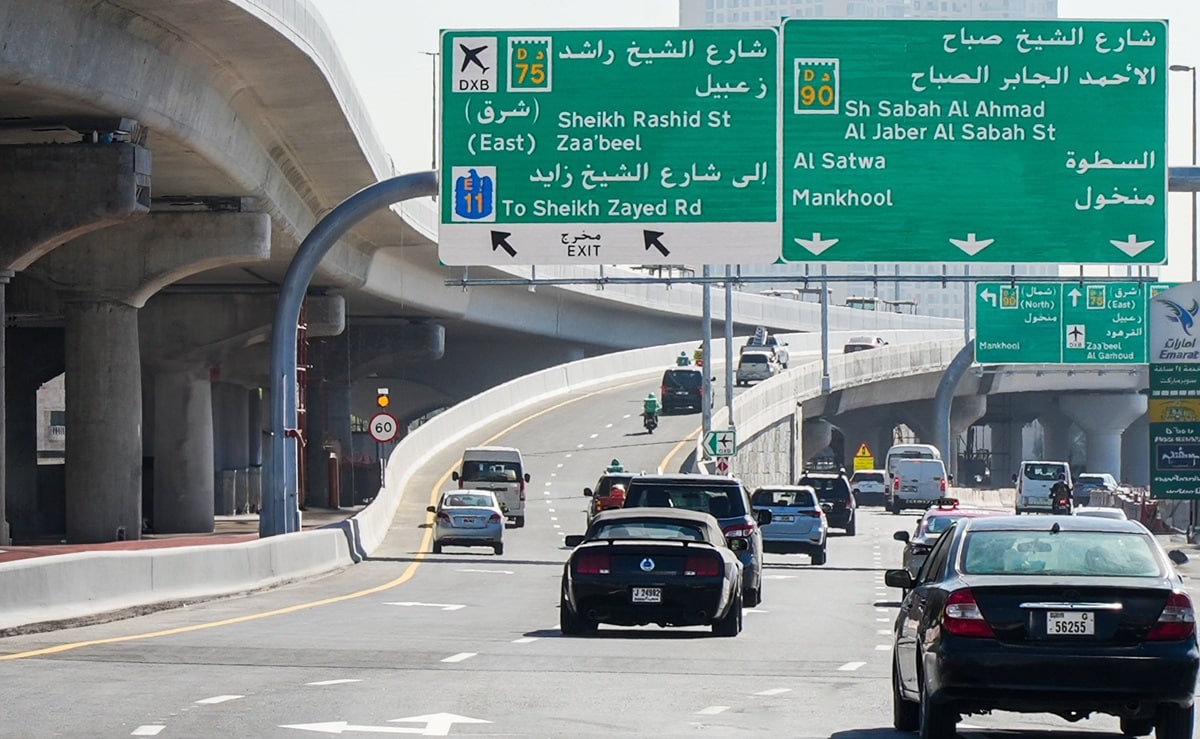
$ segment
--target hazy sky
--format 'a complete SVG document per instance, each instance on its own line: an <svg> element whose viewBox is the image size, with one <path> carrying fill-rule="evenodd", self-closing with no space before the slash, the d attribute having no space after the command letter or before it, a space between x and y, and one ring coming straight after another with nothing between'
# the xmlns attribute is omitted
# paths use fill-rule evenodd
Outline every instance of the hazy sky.
<svg viewBox="0 0 1200 739"><path fill-rule="evenodd" d="M313 0L333 33L379 133L401 173L428 170L432 164L432 128L433 58L422 53L437 51L440 29L497 28L533 28L673 27L678 24L678 0ZM1184 0L1059 0L1059 15L1064 18L1156 18L1170 21L1169 63L1200 66L1200 3ZM1172 167L1192 163L1192 77L1184 71L1169 74L1168 162ZM1192 237L1191 226L1192 196L1184 192L1168 196L1169 260L1163 275L1171 280L1188 279L1191 273Z"/></svg>

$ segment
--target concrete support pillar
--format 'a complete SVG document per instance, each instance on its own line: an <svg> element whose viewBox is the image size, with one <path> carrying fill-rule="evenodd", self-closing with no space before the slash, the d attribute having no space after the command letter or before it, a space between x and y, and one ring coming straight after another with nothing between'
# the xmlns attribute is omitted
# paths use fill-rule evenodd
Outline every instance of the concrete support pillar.
<svg viewBox="0 0 1200 739"><path fill-rule="evenodd" d="M18 542L48 534L62 535L65 531L65 523L62 517L62 485L55 485L51 495L43 489L44 480L40 480L37 449L38 441L37 394L43 384L62 374L64 370L64 353L63 332L62 328L14 328L7 331L4 337L7 355L21 358L6 365L3 391L7 398L5 419L6 433L5 471L8 513L14 539Z"/></svg>
<svg viewBox="0 0 1200 739"><path fill-rule="evenodd" d="M1101 473L1108 472L1120 481L1122 473L1121 435L1130 424L1147 412L1147 397L1139 393L1105 393L1101 394L1070 394L1059 397L1059 407L1085 432L1087 451L1086 471Z"/></svg>
<svg viewBox="0 0 1200 739"><path fill-rule="evenodd" d="M955 397L951 406L950 421L950 440L952 453L946 461L947 471L959 480L958 467L957 441L974 422L985 415L987 408L987 398L983 395L965 395Z"/></svg>
<svg viewBox="0 0 1200 739"><path fill-rule="evenodd" d="M1026 458L1023 441L1025 421L1018 419L989 424L992 430L992 460L991 467L993 484L998 487L1008 487L1011 483L1012 475L1018 473L1020 462Z"/></svg>
<svg viewBox="0 0 1200 739"><path fill-rule="evenodd" d="M806 464L816 454L827 447L832 440L833 428L829 422L821 418L803 420L801 432L801 463Z"/></svg>
<svg viewBox="0 0 1200 739"><path fill-rule="evenodd" d="M158 372L154 377L155 451L152 527L156 533L205 533L214 531L213 423L212 391L207 372L202 369Z"/></svg>
<svg viewBox="0 0 1200 739"><path fill-rule="evenodd" d="M220 515L233 515L246 499L246 493L237 489L238 471L249 468L249 401L244 388L228 383L213 383L212 393L214 444L214 460L216 487L216 513Z"/></svg>
<svg viewBox="0 0 1200 739"><path fill-rule="evenodd" d="M1048 399L1047 403L1038 415L1037 419L1043 430L1043 445L1042 458L1051 461L1068 461L1070 452L1070 435L1071 419L1062 412L1058 405Z"/></svg>
<svg viewBox="0 0 1200 739"><path fill-rule="evenodd" d="M73 544L141 538L142 444L142 403L136 309L120 301L72 301L66 304L66 384L67 410L66 478L67 538Z"/></svg>
<svg viewBox="0 0 1200 739"><path fill-rule="evenodd" d="M1117 478L1119 482L1126 482L1131 485L1138 486L1148 486L1150 481L1150 473L1149 462L1150 455L1149 442L1149 414L1144 414L1129 425L1122 434L1121 457L1121 477Z"/></svg>
<svg viewBox="0 0 1200 739"><path fill-rule="evenodd" d="M352 485L352 469L347 462L352 452L351 403L351 391L349 375L348 335L352 332L346 331L339 335L311 340L309 346L309 362L313 369L307 374L308 385L306 431L308 443L305 449L307 492L308 506L335 508L354 500ZM336 481L330 481L330 455L336 455L339 471ZM335 483L339 493L335 501L331 494Z"/></svg>

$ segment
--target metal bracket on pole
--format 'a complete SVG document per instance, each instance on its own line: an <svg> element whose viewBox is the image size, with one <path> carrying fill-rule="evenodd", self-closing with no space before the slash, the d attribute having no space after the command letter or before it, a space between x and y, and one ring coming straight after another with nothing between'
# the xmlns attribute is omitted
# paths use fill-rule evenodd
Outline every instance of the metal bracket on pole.
<svg viewBox="0 0 1200 739"><path fill-rule="evenodd" d="M261 537L299 531L298 479L299 449L288 430L298 428L296 373L298 325L302 304L311 281L322 259L344 234L368 216L404 200L437 194L437 172L430 171L394 177L369 186L349 197L324 216L302 242L290 264L281 287L271 335L271 465L264 489L259 532Z"/></svg>

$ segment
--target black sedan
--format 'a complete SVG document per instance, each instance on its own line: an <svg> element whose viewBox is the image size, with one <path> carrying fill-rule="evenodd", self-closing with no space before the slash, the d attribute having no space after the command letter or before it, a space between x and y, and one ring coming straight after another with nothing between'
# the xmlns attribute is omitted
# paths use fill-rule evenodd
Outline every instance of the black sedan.
<svg viewBox="0 0 1200 739"><path fill-rule="evenodd" d="M1125 735L1145 735L1154 730L1158 739L1192 738L1198 656L1193 605L1172 565L1152 535L1138 522L1095 518L998 516L960 519L941 535L916 579L905 569L887 571L888 586L908 589L894 626L893 717L897 730L919 730L922 738L954 737L959 716L995 710L1055 714L1073 722L1096 712L1118 716Z"/></svg>
<svg viewBox="0 0 1200 739"><path fill-rule="evenodd" d="M603 511L594 517L585 535L566 536L566 545L576 547L564 567L561 589L560 624L563 635L593 634L600 623L627 626L654 624L664 627L710 625L715 636L736 636L742 628L742 564L730 546L745 546L744 539L727 540L716 519L706 513L666 508L640 508Z"/></svg>

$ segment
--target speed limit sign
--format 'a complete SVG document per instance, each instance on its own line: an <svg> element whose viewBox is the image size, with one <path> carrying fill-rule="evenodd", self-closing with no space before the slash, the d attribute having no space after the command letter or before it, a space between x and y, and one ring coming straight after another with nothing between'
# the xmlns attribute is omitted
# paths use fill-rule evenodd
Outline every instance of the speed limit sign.
<svg viewBox="0 0 1200 739"><path fill-rule="evenodd" d="M395 417L388 413L382 412L374 414L369 422L369 430L372 437L376 442L383 443L392 441L396 436L398 432L398 423Z"/></svg>

